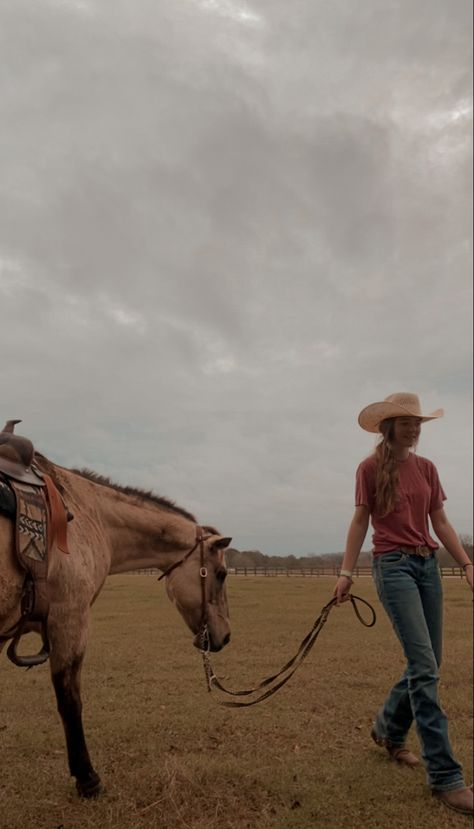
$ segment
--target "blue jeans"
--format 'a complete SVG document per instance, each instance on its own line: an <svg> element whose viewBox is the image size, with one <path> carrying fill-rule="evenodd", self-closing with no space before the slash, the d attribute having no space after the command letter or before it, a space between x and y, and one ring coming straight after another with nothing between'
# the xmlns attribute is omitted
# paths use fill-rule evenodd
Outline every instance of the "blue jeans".
<svg viewBox="0 0 474 829"><path fill-rule="evenodd" d="M404 744L414 718L430 785L433 790L444 791L456 789L464 785L461 766L454 758L448 735L447 718L440 705L438 694L439 670L442 648L442 587L438 564L435 557L424 558L394 550L374 557L372 570L379 598L391 621L407 660L406 670L392 689L377 715L374 728L377 735L396 746Z"/></svg>

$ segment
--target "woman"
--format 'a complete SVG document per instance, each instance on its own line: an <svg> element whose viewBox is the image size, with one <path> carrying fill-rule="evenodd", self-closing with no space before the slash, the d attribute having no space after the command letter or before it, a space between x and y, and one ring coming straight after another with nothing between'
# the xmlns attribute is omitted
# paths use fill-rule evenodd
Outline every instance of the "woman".
<svg viewBox="0 0 474 829"><path fill-rule="evenodd" d="M445 806L465 814L473 814L473 792L464 783L461 766L454 758L447 731L447 719L438 701L438 685L442 638L442 594L440 574L435 555L438 546L429 533L428 518L438 539L465 572L467 583L473 589L473 567L443 509L444 493L435 467L430 461L415 454L422 423L442 416L442 409L427 415L422 414L418 397L408 393L396 393L363 409L359 416L359 425L366 431L381 434L374 453L359 465L356 477L356 508L348 533L346 549L335 591L338 603L346 601L352 585L352 576L371 518L373 529L373 574L379 596L404 650L408 665L401 678L392 689L377 715L371 735L377 744L386 748L391 758L411 767L419 765L419 759L405 747L405 740L414 718L421 744L430 788Z"/></svg>

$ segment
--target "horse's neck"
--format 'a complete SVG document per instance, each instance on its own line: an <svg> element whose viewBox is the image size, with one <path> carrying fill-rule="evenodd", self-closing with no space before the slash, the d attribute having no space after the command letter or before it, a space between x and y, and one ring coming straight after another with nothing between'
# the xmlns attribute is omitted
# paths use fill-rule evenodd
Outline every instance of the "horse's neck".
<svg viewBox="0 0 474 829"><path fill-rule="evenodd" d="M166 569L195 544L196 525L188 519L150 504L139 505L122 500L115 500L105 511L109 539L112 553L110 568L110 574L151 567Z"/></svg>
<svg viewBox="0 0 474 829"><path fill-rule="evenodd" d="M77 521L80 522L80 513L91 516L95 516L94 521L105 536L104 540L110 557L109 572L113 574L138 569L152 567L166 569L194 545L196 537L196 523L177 512L163 508L152 501L143 500L72 474L67 470L61 470L62 476L74 501L72 511L77 514Z"/></svg>

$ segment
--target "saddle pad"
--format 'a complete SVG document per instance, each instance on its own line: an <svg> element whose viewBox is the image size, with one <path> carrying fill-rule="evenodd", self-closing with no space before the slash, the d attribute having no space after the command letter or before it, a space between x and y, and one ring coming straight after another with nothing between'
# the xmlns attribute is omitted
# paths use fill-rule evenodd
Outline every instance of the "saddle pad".
<svg viewBox="0 0 474 829"><path fill-rule="evenodd" d="M17 553L21 562L35 562L45 563L48 549L47 532L47 511L46 502L41 488L11 480L11 485L15 493L17 505L16 516L16 531Z"/></svg>

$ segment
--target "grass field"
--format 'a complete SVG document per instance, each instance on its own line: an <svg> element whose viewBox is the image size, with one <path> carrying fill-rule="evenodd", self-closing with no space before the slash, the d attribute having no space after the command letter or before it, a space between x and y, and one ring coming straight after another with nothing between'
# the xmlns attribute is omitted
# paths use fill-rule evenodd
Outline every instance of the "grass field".
<svg viewBox="0 0 474 829"><path fill-rule="evenodd" d="M250 709L231 710L217 706L215 696L206 692L200 655L191 647L191 636L155 578L132 575L111 577L94 607L92 636L83 673L84 722L92 759L106 786L106 794L94 802L80 802L68 772L62 728L56 711L47 665L25 673L1 655L0 739L0 826L4 829L271 829L369 829L379 827L427 829L466 826L470 819L448 812L428 795L423 769L414 771L394 765L368 738L373 715L389 687L402 671L403 661L397 641L379 605L370 578L360 578L353 591L373 602L379 612L376 628L362 628L349 607L334 609L310 656L286 686L271 699ZM228 582L233 636L230 646L212 659L216 672L230 687L247 687L281 666L294 652L333 590L333 579L233 578ZM458 758L464 765L468 783L472 778L472 598L464 582L445 579L445 654L440 695L450 718L450 735ZM414 733L409 744L419 750Z"/></svg>

